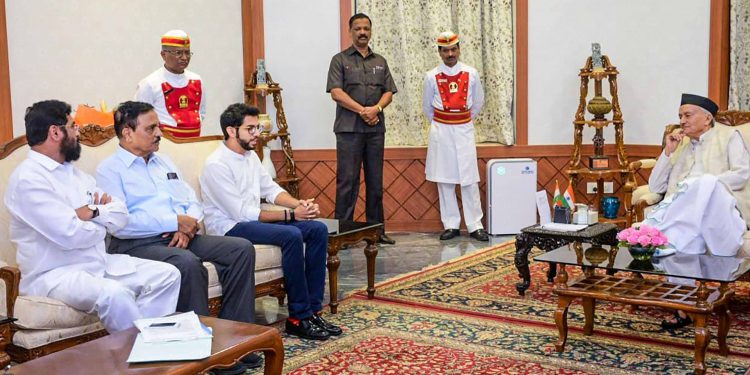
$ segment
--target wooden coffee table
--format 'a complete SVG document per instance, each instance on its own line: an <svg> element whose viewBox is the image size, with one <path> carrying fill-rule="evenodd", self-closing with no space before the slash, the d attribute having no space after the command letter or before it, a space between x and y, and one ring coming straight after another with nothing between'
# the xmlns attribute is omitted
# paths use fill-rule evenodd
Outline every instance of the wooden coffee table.
<svg viewBox="0 0 750 375"><path fill-rule="evenodd" d="M728 306L734 294L733 283L750 270L750 258L723 257L704 254L700 255L677 253L666 257L643 261L635 261L625 248L621 249L614 247L608 250L595 244L585 249L562 247L539 256L534 260L560 264L560 270L555 280L553 291L558 297L558 306L555 312L555 321L559 334L555 347L558 352L563 352L566 343L568 330L567 315L569 307L574 299L581 298L584 311L584 335L592 335L594 330L595 306L597 300L601 300L631 305L652 306L680 310L692 315L695 335L694 342L695 374L703 375L706 371L705 354L712 336L708 326L709 317L715 313L719 319L716 333L720 355L728 356L727 336L732 321ZM577 266L583 268L583 275L569 282L566 266ZM633 276L596 275L596 268L632 273ZM664 276L664 279L646 279L642 277L644 273ZM668 278L695 279L692 283L677 283L677 279L664 280ZM717 282L719 287L712 286Z"/></svg>
<svg viewBox="0 0 750 375"><path fill-rule="evenodd" d="M265 375L281 374L284 360L284 349L279 331L275 328L202 316L201 321L206 325L213 328L212 354L209 358L199 361L164 362L141 364L130 364L126 362L138 331L134 328L119 332L12 367L11 373L15 375L61 374L92 375L136 374L140 375L159 374L205 374L209 369L233 366L243 357L254 351L263 351L265 358Z"/></svg>
<svg viewBox="0 0 750 375"><path fill-rule="evenodd" d="M329 219L317 219L327 225L329 230L328 241L328 254L327 265L329 276L330 302L329 304L331 313L336 314L338 303L338 269L340 265L340 260L337 253L346 245L353 245L364 240L367 244L364 249L364 253L366 257L368 285L367 289L368 299L373 299L375 291L374 285L375 267L375 262L378 251L376 244L382 227L382 223L368 223L343 220Z"/></svg>

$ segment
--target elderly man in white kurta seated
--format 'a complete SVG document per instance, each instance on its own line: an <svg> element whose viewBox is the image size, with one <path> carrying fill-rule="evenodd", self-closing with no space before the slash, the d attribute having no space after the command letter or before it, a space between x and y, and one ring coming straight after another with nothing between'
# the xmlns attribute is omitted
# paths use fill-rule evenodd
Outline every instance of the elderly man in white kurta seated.
<svg viewBox="0 0 750 375"><path fill-rule="evenodd" d="M107 230L124 226L128 220L128 212L124 203L97 188L95 179L70 164L79 158L81 151L77 126L73 124L70 105L60 101L50 100L37 103L28 108L25 116L26 134L30 149L27 159L20 164L10 177L4 200L10 214L10 236L18 251L17 257L21 273L20 291L22 295L47 297L59 300L76 309L90 313L97 313L107 331L113 332L131 328L135 319L162 316L175 312L180 284L180 273L174 266L165 263L135 258L125 255L110 255L105 252L105 238Z"/></svg>
<svg viewBox="0 0 750 375"><path fill-rule="evenodd" d="M649 178L649 189L656 193L666 193L665 197L647 217L644 223L659 228L669 238L669 246L679 252L691 254L702 254L708 252L720 256L734 256L742 245L744 234L750 223L750 155L740 133L732 127L713 123L718 106L708 98L683 93L679 113L681 127L666 136L664 149ZM661 322L664 328L677 328L690 324L691 320L681 313L675 320Z"/></svg>

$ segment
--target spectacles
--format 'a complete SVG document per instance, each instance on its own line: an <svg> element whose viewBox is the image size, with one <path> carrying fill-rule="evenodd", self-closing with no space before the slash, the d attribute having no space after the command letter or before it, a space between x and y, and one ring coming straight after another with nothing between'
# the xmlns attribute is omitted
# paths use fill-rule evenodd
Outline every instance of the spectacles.
<svg viewBox="0 0 750 375"><path fill-rule="evenodd" d="M58 126L62 128L68 128L75 131L81 130L77 124L73 123L70 124L72 125L68 126L67 124L55 124L55 126Z"/></svg>
<svg viewBox="0 0 750 375"><path fill-rule="evenodd" d="M249 134L253 134L255 132L260 130L260 124L256 125L251 125L243 126L245 125L235 126L238 130L238 131L242 129L246 129Z"/></svg>
<svg viewBox="0 0 750 375"><path fill-rule="evenodd" d="M165 50L162 52L165 52L175 57L191 57L195 54L194 53L190 51L170 50Z"/></svg>

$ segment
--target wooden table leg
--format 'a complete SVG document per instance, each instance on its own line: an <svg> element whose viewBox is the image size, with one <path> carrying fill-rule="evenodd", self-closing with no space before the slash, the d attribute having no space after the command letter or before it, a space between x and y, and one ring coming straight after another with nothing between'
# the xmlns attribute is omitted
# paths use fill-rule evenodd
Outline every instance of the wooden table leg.
<svg viewBox="0 0 750 375"><path fill-rule="evenodd" d="M516 243L515 241L516 250L514 260L515 266L522 281L516 284L516 289L520 296L524 296L526 291L530 286L531 277L529 268L528 255L532 247L531 239L531 235L526 233L519 233L516 237Z"/></svg>
<svg viewBox="0 0 750 375"><path fill-rule="evenodd" d="M592 335L595 315L595 298L582 298L582 302L584 313L585 320L584 325L584 329L583 331L584 335Z"/></svg>
<svg viewBox="0 0 750 375"><path fill-rule="evenodd" d="M4 369L10 364L11 360L10 356L7 354L6 349L7 344L11 342L11 331L10 322L4 324L0 324L0 369Z"/></svg>
<svg viewBox="0 0 750 375"><path fill-rule="evenodd" d="M329 241L328 252L327 265L329 277L329 283L330 301L329 306L332 314L337 314L338 298L337 275L340 264L340 259L338 256L338 252L341 246L341 244L337 241Z"/></svg>
<svg viewBox="0 0 750 375"><path fill-rule="evenodd" d="M370 239L366 239L367 245L364 250L364 253L366 257L367 273L367 289L368 299L374 298L375 290L374 284L375 282L375 275L376 257L378 253L378 248L376 245L376 240Z"/></svg>
<svg viewBox="0 0 750 375"><path fill-rule="evenodd" d="M269 344L270 348L264 350L265 363L264 372L265 375L280 375L283 369L284 355L285 357L283 343L280 334L276 334Z"/></svg>
<svg viewBox="0 0 750 375"><path fill-rule="evenodd" d="M702 375L706 373L705 356L710 340L710 332L707 327L707 314L694 314L695 332L695 374Z"/></svg>
<svg viewBox="0 0 750 375"><path fill-rule="evenodd" d="M557 352L563 352L564 348L567 338L568 329L567 320L567 314L568 310L573 298L568 296L560 296L558 302L558 306L555 312L555 322L559 333L559 337L557 342L555 343L555 347Z"/></svg>

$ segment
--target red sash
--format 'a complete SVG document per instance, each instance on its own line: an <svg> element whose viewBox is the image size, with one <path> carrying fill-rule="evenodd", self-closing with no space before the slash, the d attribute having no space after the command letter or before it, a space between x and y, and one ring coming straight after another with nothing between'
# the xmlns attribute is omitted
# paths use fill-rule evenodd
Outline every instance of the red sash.
<svg viewBox="0 0 750 375"><path fill-rule="evenodd" d="M449 76L442 72L436 75L437 85L443 106L442 110L434 108L434 120L439 123L450 125L464 124L471 121L471 113L467 107L467 103L469 83L469 73L464 71L453 76Z"/></svg>
<svg viewBox="0 0 750 375"><path fill-rule="evenodd" d="M168 132L176 138L181 138L196 137L200 136L201 121L199 112L201 100L202 88L200 80L189 80L188 84L184 87L180 88L175 88L166 82L162 82L162 90L164 95L166 108L168 112L177 123L176 127L164 124L160 124L161 129Z"/></svg>

